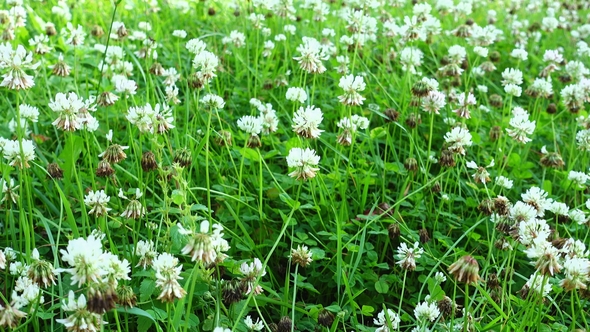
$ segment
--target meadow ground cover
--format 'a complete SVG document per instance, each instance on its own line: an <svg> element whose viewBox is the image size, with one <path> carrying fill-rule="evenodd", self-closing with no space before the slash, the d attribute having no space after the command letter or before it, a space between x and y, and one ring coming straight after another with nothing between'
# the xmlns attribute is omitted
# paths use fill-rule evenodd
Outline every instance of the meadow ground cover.
<svg viewBox="0 0 590 332"><path fill-rule="evenodd" d="M188 0L40 1L5 0L0 7L0 91L0 189L0 325L4 330L57 331L543 331L589 331L590 235L590 118L584 107L590 100L590 3L586 1L518 0L346 0L192 1Z"/></svg>

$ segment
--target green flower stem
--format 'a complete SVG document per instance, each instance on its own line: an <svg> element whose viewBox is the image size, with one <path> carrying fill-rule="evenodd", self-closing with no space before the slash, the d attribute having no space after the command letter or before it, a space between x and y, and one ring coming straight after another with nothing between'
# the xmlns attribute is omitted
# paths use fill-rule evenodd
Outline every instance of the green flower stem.
<svg viewBox="0 0 590 332"><path fill-rule="evenodd" d="M299 264L296 264L295 267L294 280L293 291L292 310L291 320L292 320L291 328L291 332L294 332L295 322L295 305L296 301L297 281Z"/></svg>

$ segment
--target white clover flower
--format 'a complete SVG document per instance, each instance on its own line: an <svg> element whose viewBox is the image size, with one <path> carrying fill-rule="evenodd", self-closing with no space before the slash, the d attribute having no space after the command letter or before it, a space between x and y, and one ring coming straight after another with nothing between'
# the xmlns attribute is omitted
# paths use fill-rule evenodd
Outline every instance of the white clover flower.
<svg viewBox="0 0 590 332"><path fill-rule="evenodd" d="M502 85L505 86L510 84L521 85L523 82L523 74L520 70L512 68L506 68L502 74Z"/></svg>
<svg viewBox="0 0 590 332"><path fill-rule="evenodd" d="M35 303L39 299L39 303L43 303L44 297L40 294L42 294L40 286L32 281L28 276L19 276L15 283L14 292L21 293L16 301L19 305L24 307L31 303Z"/></svg>
<svg viewBox="0 0 590 332"><path fill-rule="evenodd" d="M177 71L174 67L170 67L170 68L164 70L161 76L165 78L164 79L163 83L168 86L174 85L180 78L180 74L177 73Z"/></svg>
<svg viewBox="0 0 590 332"><path fill-rule="evenodd" d="M139 240L136 245L134 252L135 256L139 256L139 260L137 265L137 267L142 266L144 271L149 264L150 266L158 253L155 250L155 246L153 241L149 241Z"/></svg>
<svg viewBox="0 0 590 332"><path fill-rule="evenodd" d="M240 268L240 272L244 275L240 280L246 285L246 295L253 293L253 295L257 295L261 294L263 290L261 286L255 282L256 280L266 275L266 271L263 268L263 264L258 258L254 258L253 262L249 264L245 262L241 264Z"/></svg>
<svg viewBox="0 0 590 332"><path fill-rule="evenodd" d="M26 140L26 139L19 142L18 140L6 140L4 144L3 151L4 158L7 159L8 164L14 167L23 168L30 168L29 161L35 160L35 147L32 140ZM22 147L22 154L21 151L21 145Z"/></svg>
<svg viewBox="0 0 590 332"><path fill-rule="evenodd" d="M112 209L107 207L108 202L110 201L110 197L104 192L104 189L99 191L91 191L86 195L84 199L84 203L92 209L87 213L90 215L94 215L98 217L106 214Z"/></svg>
<svg viewBox="0 0 590 332"><path fill-rule="evenodd" d="M212 94L208 94L202 97L201 101L202 103L209 108L220 109L224 109L222 108L226 105L222 97Z"/></svg>
<svg viewBox="0 0 590 332"><path fill-rule="evenodd" d="M519 201L510 207L509 214L510 218L518 222L528 221L537 218L537 211L534 206L531 205L524 202Z"/></svg>
<svg viewBox="0 0 590 332"><path fill-rule="evenodd" d="M323 119L323 114L320 108L311 105L306 107L300 107L295 113L293 119L293 123L292 127L294 132L301 136L305 138L318 138L324 130L317 128Z"/></svg>
<svg viewBox="0 0 590 332"><path fill-rule="evenodd" d="M318 165L320 160L320 156L317 156L315 150L308 148L304 149L298 148L292 148L289 152L289 154L286 158L287 163L289 168L295 168L288 176L293 177L299 180L305 180L310 178L314 178L319 170Z"/></svg>
<svg viewBox="0 0 590 332"><path fill-rule="evenodd" d="M172 36L182 39L186 38L187 34L188 33L184 30L175 30L172 32Z"/></svg>
<svg viewBox="0 0 590 332"><path fill-rule="evenodd" d="M272 51L275 47L275 43L270 40L266 40L264 43L264 49L262 53L263 57L267 57L271 55L272 53Z"/></svg>
<svg viewBox="0 0 590 332"><path fill-rule="evenodd" d="M439 82L435 79L427 77L422 77L421 82L425 83L429 90L434 91L432 90L437 91L439 87Z"/></svg>
<svg viewBox="0 0 590 332"><path fill-rule="evenodd" d="M27 104L22 104L19 109L20 113L22 119L26 119L32 122L38 122L39 110L37 107L31 106Z"/></svg>
<svg viewBox="0 0 590 332"><path fill-rule="evenodd" d="M148 103L144 106L133 107L135 106L130 107L126 116L127 120L132 124L136 125L140 132L148 132L153 133L154 129L154 119L155 113L153 108Z"/></svg>
<svg viewBox="0 0 590 332"><path fill-rule="evenodd" d="M189 240L181 252L184 254L190 254L191 260L203 263L207 266L216 262L221 262L226 258L225 251L229 250L229 246L226 240L223 239L223 227L217 223L213 224L211 228L209 226L209 221L205 219L199 224L199 231L187 230L180 224L178 224L179 233L183 235L189 235Z"/></svg>
<svg viewBox="0 0 590 332"><path fill-rule="evenodd" d="M190 39L186 44L186 49L191 53L195 54L195 55L199 54L204 51L207 46L203 41L197 38L193 39Z"/></svg>
<svg viewBox="0 0 590 332"><path fill-rule="evenodd" d="M237 48L241 48L245 45L246 39L245 35L243 33L236 30L232 30L234 31L231 31L229 36L222 38L222 44L226 44L231 43Z"/></svg>
<svg viewBox="0 0 590 332"><path fill-rule="evenodd" d="M430 91L426 97L422 98L422 107L424 111L436 114L440 114L439 111L441 109L446 105L446 97L444 93L438 91Z"/></svg>
<svg viewBox="0 0 590 332"><path fill-rule="evenodd" d="M264 327L263 323L258 317L255 323L254 321L253 321L250 315L249 315L245 317L244 322L244 323L249 330L254 331L261 331Z"/></svg>
<svg viewBox="0 0 590 332"><path fill-rule="evenodd" d="M548 98L553 95L553 89L550 77L548 79L536 78L533 82L525 92L533 97L537 97Z"/></svg>
<svg viewBox="0 0 590 332"><path fill-rule="evenodd" d="M546 62L551 62L556 64L560 64L564 60L562 55L561 55L559 50L545 50L543 57L543 61Z"/></svg>
<svg viewBox="0 0 590 332"><path fill-rule="evenodd" d="M437 319L440 314L440 311L435 303L429 303L425 301L417 305L414 310L414 314L417 320L423 323L428 321L433 322Z"/></svg>
<svg viewBox="0 0 590 332"><path fill-rule="evenodd" d="M556 215L563 216L568 216L569 208L565 203L555 201L549 206L548 210L552 212Z"/></svg>
<svg viewBox="0 0 590 332"><path fill-rule="evenodd" d="M535 208L538 217L544 217L544 211L550 207L553 201L552 199L546 197L549 195L543 190L537 187L533 186L534 187L529 188L525 193L521 194L522 201L526 203Z"/></svg>
<svg viewBox="0 0 590 332"><path fill-rule="evenodd" d="M237 122L238 127L243 131L251 135L259 135L263 129L263 125L261 119L258 117L251 116L249 115L245 115L247 116L242 116Z"/></svg>
<svg viewBox="0 0 590 332"><path fill-rule="evenodd" d="M296 31L296 27L294 25L290 24L286 24L283 28L284 31L292 35L294 35Z"/></svg>
<svg viewBox="0 0 590 332"><path fill-rule="evenodd" d="M365 98L357 92L365 90L366 85L362 76L347 75L340 78L339 86L344 90L345 94L338 97L339 101L345 105L355 106L362 105Z"/></svg>
<svg viewBox="0 0 590 332"><path fill-rule="evenodd" d="M421 66L424 55L422 51L414 47L405 47L400 53L400 61L402 65L402 70L409 71L413 74L417 74L416 67Z"/></svg>
<svg viewBox="0 0 590 332"><path fill-rule="evenodd" d="M6 87L13 90L27 89L31 88L35 84L32 76L25 73L24 69L31 69L35 70L40 64L40 62L33 64L33 56L32 52L27 52L22 45L18 45L14 51L9 43L4 44L0 44L0 70L7 68L9 69L7 73L3 74L3 80L0 84L0 87Z"/></svg>
<svg viewBox="0 0 590 332"><path fill-rule="evenodd" d="M466 128L460 127L454 127L451 131L446 133L444 137L446 143L449 144L448 149L453 152L465 155L465 147L468 147L472 145L472 136Z"/></svg>
<svg viewBox="0 0 590 332"><path fill-rule="evenodd" d="M441 284L447 280L446 276L441 272L439 271L435 273L434 277L435 281L439 284Z"/></svg>
<svg viewBox="0 0 590 332"><path fill-rule="evenodd" d="M417 242L414 243L413 247L409 247L405 242L402 242L397 249L397 253L395 256L399 261L395 263L399 265L404 269L410 271L415 270L416 266L416 259L420 258L424 251L423 249L419 247L419 243Z"/></svg>
<svg viewBox="0 0 590 332"><path fill-rule="evenodd" d="M448 53L449 57L452 62L459 63L463 62L467 54L465 48L459 45L454 45L449 48Z"/></svg>
<svg viewBox="0 0 590 332"><path fill-rule="evenodd" d="M87 239L81 238L70 240L65 250L61 248L62 260L72 268L63 268L55 270L58 272L68 272L71 276L71 285L77 284L78 288L87 283L99 283L107 272L104 265L104 260L101 239L91 234Z"/></svg>
<svg viewBox="0 0 590 332"><path fill-rule="evenodd" d="M66 28L61 32L67 36L67 37L65 41L66 44L69 44L74 46L78 46L83 45L86 34L83 29L82 25L78 25L75 29L71 22L67 22Z"/></svg>
<svg viewBox="0 0 590 332"><path fill-rule="evenodd" d="M308 37L303 37L302 40L303 42L296 49L301 55L293 58L295 60L300 64L300 68L305 71L312 74L320 74L326 71L326 67L323 65L322 60L326 60L329 58L329 54L319 41L314 38Z"/></svg>
<svg viewBox="0 0 590 332"><path fill-rule="evenodd" d="M520 107L515 107L512 112L513 116L508 124L513 128L507 128L506 130L509 136L516 140L517 142L526 144L532 140L526 135L532 135L534 131L535 127L535 121L530 121L528 112Z"/></svg>
<svg viewBox="0 0 590 332"><path fill-rule="evenodd" d="M571 220L579 225L582 225L586 223L587 222L587 218L584 212L579 209L573 209L568 212L568 215Z"/></svg>
<svg viewBox="0 0 590 332"><path fill-rule="evenodd" d="M518 239L520 243L526 246L532 244L535 239L546 240L550 234L550 230L549 226L544 219L532 218L530 219L521 221L518 225ZM517 206L518 202L514 205ZM512 215L512 208L511 213Z"/></svg>
<svg viewBox="0 0 590 332"><path fill-rule="evenodd" d="M462 93L458 95L457 96L457 102L458 108L453 110L453 112L457 114L457 116L459 116L468 119L470 118L470 114L469 107L475 105L476 105L477 102L475 96L470 92L468 93Z"/></svg>
<svg viewBox="0 0 590 332"><path fill-rule="evenodd" d="M401 320L398 314L396 314L392 309L387 309L387 314L384 309L378 314L377 318L373 320L374 324L380 326L374 331L379 332L390 332L389 327L395 329L399 328L399 324Z"/></svg>
<svg viewBox="0 0 590 332"><path fill-rule="evenodd" d="M482 58L487 58L489 52L487 48L479 46L475 46L473 50L475 54Z"/></svg>
<svg viewBox="0 0 590 332"><path fill-rule="evenodd" d="M512 188L513 186L513 180L511 180L508 178L503 176L499 176L495 178L496 184L508 190Z"/></svg>
<svg viewBox="0 0 590 332"><path fill-rule="evenodd" d="M564 262L565 278L560 281L560 286L564 287L568 291L579 289L587 289L587 285L590 280L590 261L588 258L575 257L566 259L565 264Z"/></svg>
<svg viewBox="0 0 590 332"><path fill-rule="evenodd" d="M193 68L197 69L203 78L208 82L212 78L216 76L215 72L219 64L219 58L214 54L208 51L204 50L195 55L193 62Z"/></svg>
<svg viewBox="0 0 590 332"><path fill-rule="evenodd" d="M113 77L113 79L115 87L115 91L121 93L129 95L135 95L137 92L137 83L133 80L128 79L124 77L118 76L116 77L118 78Z"/></svg>
<svg viewBox="0 0 590 332"><path fill-rule="evenodd" d="M5 202L10 202L10 200L13 204L17 204L19 196L17 193L17 191L20 186L21 185L16 184L14 179L10 177L8 181L4 180L4 178L0 178L0 187L2 194L2 198L0 199L0 203Z"/></svg>
<svg viewBox="0 0 590 332"><path fill-rule="evenodd" d="M525 285L529 290L533 291L544 298L549 294L551 290L551 286L549 282L549 277L540 274L540 273L534 272L527 281Z"/></svg>
<svg viewBox="0 0 590 332"><path fill-rule="evenodd" d="M292 101L297 101L301 103L304 103L307 99L307 94L305 90L301 88L297 87L291 87L287 89L286 95L286 99Z"/></svg>
<svg viewBox="0 0 590 332"><path fill-rule="evenodd" d="M474 169L477 171L471 176L473 177L475 182L478 183L484 183L484 184L490 181L490 176L486 168L490 168L494 166L495 164L493 159L487 167L481 167L477 165L474 161L470 161L466 163L466 167L469 168Z"/></svg>
<svg viewBox="0 0 590 332"><path fill-rule="evenodd" d="M521 48L516 48L511 52L510 56L517 59L521 61L526 61L528 58L528 52L525 50Z"/></svg>
<svg viewBox="0 0 590 332"><path fill-rule="evenodd" d="M75 312L65 319L56 319L57 322L64 325L68 330L77 331L100 331L102 324L106 324L108 322L103 321L100 314L98 314L91 312L87 309L87 302L84 294L81 294L77 300L76 299L74 291L70 289L68 300L63 302L62 307L63 311L70 311Z"/></svg>
<svg viewBox="0 0 590 332"><path fill-rule="evenodd" d="M214 327L216 328L212 331L215 332L232 332L232 330L228 328L218 327Z"/></svg>
<svg viewBox="0 0 590 332"><path fill-rule="evenodd" d="M579 187L581 187L585 186L587 182L590 178L590 176L585 173L571 170L568 175L568 180L572 181L574 183Z"/></svg>
<svg viewBox="0 0 590 332"><path fill-rule="evenodd" d="M178 266L178 259L168 253L162 253L154 259L152 266L155 271L156 279L156 286L161 289L161 292L157 299L167 302L171 302L177 299L183 298L187 293L177 281L183 279L180 275L182 269L182 265Z"/></svg>

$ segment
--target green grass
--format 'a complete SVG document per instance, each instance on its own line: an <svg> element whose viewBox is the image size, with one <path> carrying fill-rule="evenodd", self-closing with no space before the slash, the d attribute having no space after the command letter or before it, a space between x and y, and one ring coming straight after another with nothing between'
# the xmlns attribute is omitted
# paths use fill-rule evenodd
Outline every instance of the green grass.
<svg viewBox="0 0 590 332"><path fill-rule="evenodd" d="M16 89L1 86L0 141L2 181L0 246L7 261L0 277L0 326L8 330L55 331L77 330L61 320L83 317L105 331L250 331L243 319L260 320L264 331L471 331L588 330L590 262L587 176L588 168L588 148L581 141L588 127L588 53L580 43L588 42L588 5L580 0L554 11L564 21L552 31L547 4L472 1L472 13L437 8L435 1L424 1L433 7L419 27L440 21L440 33L407 35L404 18L425 7L408 3L363 8L365 1L293 1L293 18L251 2L201 1L170 1L107 1L65 2L72 20L52 9L58 1L25 3L26 21L0 48L0 71L5 77L17 67L32 77L35 86ZM58 94L72 94L88 107L94 120L73 114L80 125L71 130L55 124ZM548 75L553 92L545 98L532 95L529 87L546 72L545 51L558 49L564 60ZM298 63L304 37L316 38L325 51L314 64L327 69L319 74L307 71ZM312 149L321 159L297 179L286 158L294 148ZM490 54L484 59L474 51L476 39L457 35L491 25L503 32L485 46ZM361 76L367 87L358 90L363 104L342 104L342 76ZM294 115L309 105L321 109L322 123L299 136L293 128L300 125ZM275 111L277 131L250 131L237 120ZM186 49L188 40L199 38L219 64L198 66L200 56ZM504 90L507 67L522 71L521 96L512 96ZM434 89L445 95L445 103L436 114L423 111L424 96ZM28 40L46 33L46 22L53 22L57 34L48 36L46 54L38 54ZM177 103L170 97L161 70L176 69ZM469 131L471 144L456 146L448 137L455 127ZM68 22L87 33L82 45L69 44ZM86 202L103 189L105 213L97 215ZM459 117L459 96L472 93L476 103L465 106L471 117ZM368 125L345 129L339 120L355 116L366 118ZM510 133L518 120L535 122L517 140ZM287 89L301 87L308 95L304 102L289 99ZM14 22L11 12L0 12L1 29L9 32ZM525 194L540 187L549 200L536 204ZM361 10L362 28L348 25L355 20L343 17L347 11ZM14 52L21 44L33 58L13 63ZM72 71L64 77L55 74L60 55ZM324 21L317 21L313 4L327 10ZM112 106L102 103L107 91L119 97ZM154 128L142 127L141 112L160 111L145 118ZM510 55L516 47L527 51L526 61ZM409 63L418 49L423 55L412 72ZM369 34L360 45L353 32L360 29ZM208 94L222 98L224 105L206 103ZM243 46L225 39L243 33ZM256 13L265 17L258 28L250 17ZM464 48L465 56L448 54L457 45ZM496 180L500 175L513 182L506 188ZM527 112L529 119L512 113L519 106ZM34 143L34 158L28 155L27 139ZM174 37L173 30L186 30L187 38ZM423 77L437 81L437 89L422 81ZM579 91L572 102L567 94L571 88ZM266 40L275 43L273 49L264 53ZM136 89L121 91L127 79ZM348 56L348 64L341 65L336 56ZM37 120L25 104L38 108ZM403 251L400 244L415 248L415 253ZM290 23L296 28L292 34L283 28ZM114 61L110 52L123 55Z"/></svg>

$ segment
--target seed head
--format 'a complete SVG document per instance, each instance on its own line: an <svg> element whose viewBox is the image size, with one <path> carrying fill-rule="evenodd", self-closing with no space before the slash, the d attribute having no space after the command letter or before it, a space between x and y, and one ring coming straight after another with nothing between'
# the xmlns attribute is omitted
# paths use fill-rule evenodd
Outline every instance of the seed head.
<svg viewBox="0 0 590 332"><path fill-rule="evenodd" d="M430 237L428 230L425 228L423 228L419 230L419 234L420 242L423 244L429 242L431 238Z"/></svg>
<svg viewBox="0 0 590 332"><path fill-rule="evenodd" d="M107 91L105 91L98 96L97 101L97 105L103 107L107 107L113 105L118 100L118 96L111 92Z"/></svg>
<svg viewBox="0 0 590 332"><path fill-rule="evenodd" d="M222 292L223 300L224 304L228 305L239 302L243 297L245 293L245 289L244 284L237 279L233 279L223 284Z"/></svg>
<svg viewBox="0 0 590 332"><path fill-rule="evenodd" d="M508 199L506 197L502 196L497 196L499 197L494 198L494 210L498 215L503 216L507 216L509 213L510 207L510 203Z"/></svg>
<svg viewBox="0 0 590 332"><path fill-rule="evenodd" d="M565 163L559 153L555 152L548 152L541 157L540 162L543 167L552 168L559 168L563 167Z"/></svg>
<svg viewBox="0 0 590 332"><path fill-rule="evenodd" d="M118 163L123 160L126 159L127 155L123 151L129 147L127 146L121 146L118 144L111 144L103 153L99 154L99 157L101 157L105 160L112 164L114 164Z"/></svg>
<svg viewBox="0 0 590 332"><path fill-rule="evenodd" d="M174 155L173 162L178 164L183 167L189 167L192 163L191 153L188 149L184 148L177 150Z"/></svg>
<svg viewBox="0 0 590 332"><path fill-rule="evenodd" d="M389 108L385 110L384 113L387 117L387 122L397 122L399 117L399 112L392 108Z"/></svg>
<svg viewBox="0 0 590 332"><path fill-rule="evenodd" d="M220 146L227 146L231 147L232 145L232 136L231 132L225 130L221 130L215 138L215 143Z"/></svg>
<svg viewBox="0 0 590 332"><path fill-rule="evenodd" d="M406 120L406 124L409 128L413 129L417 127L417 125L421 124L422 122L422 121L419 115L417 115L414 113L410 113L407 119Z"/></svg>
<svg viewBox="0 0 590 332"><path fill-rule="evenodd" d="M312 257L311 259L312 254L308 247L304 245L298 245L297 249L292 249L291 255L292 263L293 264L298 264L302 267L307 267L312 261Z"/></svg>
<svg viewBox="0 0 590 332"><path fill-rule="evenodd" d="M325 309L322 309L318 314L318 324L329 328L331 327L335 317L333 313Z"/></svg>
<svg viewBox="0 0 590 332"><path fill-rule="evenodd" d="M431 187L431 189L430 187L432 193L439 193L441 190L441 185L439 181L436 181Z"/></svg>
<svg viewBox="0 0 590 332"><path fill-rule="evenodd" d="M489 137L490 135L490 140L493 142L498 140L501 137L502 133L502 128L499 126L493 126L490 130Z"/></svg>
<svg viewBox="0 0 590 332"><path fill-rule="evenodd" d="M455 31L455 36L462 38L467 38L471 36L471 28L467 25L460 25Z"/></svg>
<svg viewBox="0 0 590 332"><path fill-rule="evenodd" d="M503 101L501 96L497 94L491 94L489 100L490 105L497 108L501 108L503 104Z"/></svg>
<svg viewBox="0 0 590 332"><path fill-rule="evenodd" d="M39 259L39 254L36 248L32 252L33 260L28 270L28 278L40 287L45 288L51 285L55 285L55 270L53 266L50 262L43 260Z"/></svg>
<svg viewBox="0 0 590 332"><path fill-rule="evenodd" d="M447 296L443 296L445 297L437 302L437 306L442 316L446 318L455 316L456 306L453 302L451 298Z"/></svg>
<svg viewBox="0 0 590 332"><path fill-rule="evenodd" d="M293 324L292 320L288 317L287 316L283 316L277 325L277 332L291 332L292 324Z"/></svg>
<svg viewBox="0 0 590 332"><path fill-rule="evenodd" d="M432 91L432 89L427 83L422 80L419 80L414 83L411 89L412 95L416 97L421 98L427 96L430 91Z"/></svg>
<svg viewBox="0 0 590 332"><path fill-rule="evenodd" d="M247 146L251 148L257 148L262 146L262 143L260 137L256 134L252 134L249 138L247 142Z"/></svg>
<svg viewBox="0 0 590 332"><path fill-rule="evenodd" d="M560 82L565 84L569 83L573 80L571 75L568 73L564 73L559 76L559 80Z"/></svg>
<svg viewBox="0 0 590 332"><path fill-rule="evenodd" d="M57 34L57 32L54 24L52 23L47 23L45 27L45 32L47 36L53 36Z"/></svg>
<svg viewBox="0 0 590 332"><path fill-rule="evenodd" d="M132 308L136 306L137 298L133 290L130 286L119 284L116 290L117 303L120 305L128 308Z"/></svg>
<svg viewBox="0 0 590 332"><path fill-rule="evenodd" d="M144 172L148 172L156 170L158 167L154 153L150 151L147 151L142 154L141 165L142 168Z"/></svg>
<svg viewBox="0 0 590 332"><path fill-rule="evenodd" d="M96 171L96 175L99 177L107 177L112 175L116 172L115 171L111 166L109 162L103 159L99 163Z"/></svg>
<svg viewBox="0 0 590 332"><path fill-rule="evenodd" d="M477 260L468 255L464 256L448 267L448 271L454 276L456 280L463 283L470 284L476 283L480 279L479 274L479 266Z"/></svg>
<svg viewBox="0 0 590 332"><path fill-rule="evenodd" d="M389 235L392 240L398 238L400 234L400 227L398 223L396 222L394 222L389 225L387 229Z"/></svg>
<svg viewBox="0 0 590 332"><path fill-rule="evenodd" d="M91 35L97 38L99 38L103 36L104 35L104 31L102 27L98 25L94 25L91 31Z"/></svg>
<svg viewBox="0 0 590 332"><path fill-rule="evenodd" d="M456 165L455 156L453 152L446 149L441 151L441 156L439 162L441 166L446 167L453 167Z"/></svg>
<svg viewBox="0 0 590 332"><path fill-rule="evenodd" d="M63 171L57 163L51 163L47 165L47 171L52 179L54 179L58 180L63 178Z"/></svg>
<svg viewBox="0 0 590 332"><path fill-rule="evenodd" d="M490 215L493 213L494 203L491 199L483 199L478 206L478 210L485 215Z"/></svg>
<svg viewBox="0 0 590 332"><path fill-rule="evenodd" d="M162 65L158 62L154 62L150 68L149 71L151 74L158 76L163 76L164 74L164 69Z"/></svg>
<svg viewBox="0 0 590 332"><path fill-rule="evenodd" d="M114 289L112 288L112 284L104 282L99 282L90 284L88 288L87 299L87 309L91 312L99 314L103 314L111 309L115 308L117 301L117 295Z"/></svg>
<svg viewBox="0 0 590 332"><path fill-rule="evenodd" d="M417 170L418 166L417 162L415 158L407 158L404 163L404 167L409 171L411 172L415 172Z"/></svg>
<svg viewBox="0 0 590 332"><path fill-rule="evenodd" d="M493 273L491 273L488 277L486 284L489 290L496 290L500 289L500 282L497 276L497 274Z"/></svg>
<svg viewBox="0 0 590 332"><path fill-rule="evenodd" d="M499 52L497 51L492 51L491 53L490 51L489 58L490 60L495 63L499 62L501 57Z"/></svg>

